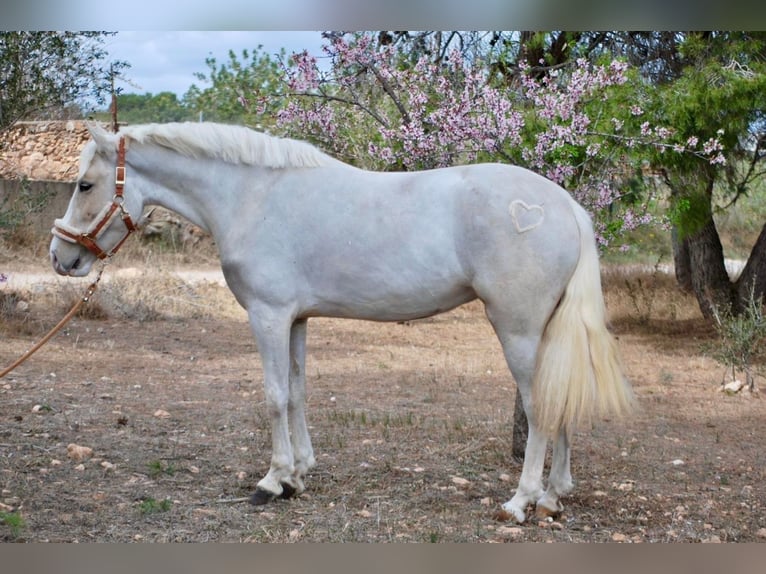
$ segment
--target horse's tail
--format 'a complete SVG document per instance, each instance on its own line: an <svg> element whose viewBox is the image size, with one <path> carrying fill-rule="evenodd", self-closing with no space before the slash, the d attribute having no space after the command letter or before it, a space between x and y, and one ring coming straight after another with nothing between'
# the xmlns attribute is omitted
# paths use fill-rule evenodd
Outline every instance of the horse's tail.
<svg viewBox="0 0 766 574"><path fill-rule="evenodd" d="M534 412L539 430L553 437L561 428L568 432L595 416L623 416L632 410L634 403L632 389L623 375L615 342L606 325L606 312L601 285L599 259L590 217L578 204L573 207L580 234L580 256L574 272L557 307L546 326L538 355L532 390Z"/></svg>

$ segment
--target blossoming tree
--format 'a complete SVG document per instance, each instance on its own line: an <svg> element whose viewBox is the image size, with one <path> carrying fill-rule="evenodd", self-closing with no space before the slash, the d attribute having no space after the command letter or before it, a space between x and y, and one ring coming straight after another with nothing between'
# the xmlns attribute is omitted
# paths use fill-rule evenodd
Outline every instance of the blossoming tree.
<svg viewBox="0 0 766 574"><path fill-rule="evenodd" d="M581 58L541 74L521 61L513 82L495 82L481 58L468 58L455 48L436 61L425 55L409 60L393 45L381 45L371 33L331 35L324 49L329 68L307 53L294 54L284 72L290 98L278 114L278 126L290 135L312 140L340 157L369 168L391 170L425 169L478 161L505 161L528 167L563 185L594 216L598 241L603 247L613 243L624 233L650 221L647 198L635 194L641 160L640 148L650 147L667 154L690 154L713 163L725 162L718 139L680 138L670 126L656 125L646 118L639 102L623 105L635 91L628 87L638 80L636 72L619 59L597 63Z"/></svg>

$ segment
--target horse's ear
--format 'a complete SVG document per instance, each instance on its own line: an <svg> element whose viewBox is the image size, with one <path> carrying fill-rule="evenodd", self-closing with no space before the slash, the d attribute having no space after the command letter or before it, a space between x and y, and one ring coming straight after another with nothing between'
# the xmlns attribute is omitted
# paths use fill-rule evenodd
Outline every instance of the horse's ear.
<svg viewBox="0 0 766 574"><path fill-rule="evenodd" d="M92 137L95 132L104 131L101 125L97 121L89 120L85 120L85 125Z"/></svg>
<svg viewBox="0 0 766 574"><path fill-rule="evenodd" d="M103 149L111 146L116 147L115 140L112 134L105 129L103 127L99 122L93 121L86 121L85 124L91 136L96 143L98 147Z"/></svg>

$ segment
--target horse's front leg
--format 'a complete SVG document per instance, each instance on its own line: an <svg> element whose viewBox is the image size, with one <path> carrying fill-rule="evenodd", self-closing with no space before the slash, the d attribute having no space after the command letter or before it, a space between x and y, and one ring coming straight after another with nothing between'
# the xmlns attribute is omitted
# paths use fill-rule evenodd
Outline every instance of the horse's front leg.
<svg viewBox="0 0 766 574"><path fill-rule="evenodd" d="M294 463L288 423L290 352L290 332L293 319L287 312L261 305L248 309L251 328L256 339L263 366L265 399L272 426L272 454L270 468L266 476L258 482L256 490L251 499L251 503L257 505L264 504L279 496L291 496L299 489L294 480Z"/></svg>
<svg viewBox="0 0 766 574"><path fill-rule="evenodd" d="M307 324L307 320L303 319L295 322L292 326L290 333L290 360L288 413L294 459L293 483L296 488L295 494L300 494L305 488L303 480L309 469L315 465L315 459L306 421L305 408L306 385L305 380L305 367Z"/></svg>

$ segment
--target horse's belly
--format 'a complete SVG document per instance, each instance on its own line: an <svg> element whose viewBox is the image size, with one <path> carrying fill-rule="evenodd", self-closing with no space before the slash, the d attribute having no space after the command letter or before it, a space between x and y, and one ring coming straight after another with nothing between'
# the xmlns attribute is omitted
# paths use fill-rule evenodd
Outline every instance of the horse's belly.
<svg viewBox="0 0 766 574"><path fill-rule="evenodd" d="M303 317L318 316L361 319L379 321L398 321L419 319L445 312L476 298L475 292L469 287L457 287L447 288L443 286L438 289L427 289L408 291L393 291L377 294L373 291L361 291L337 293L330 297L317 297L303 312Z"/></svg>

